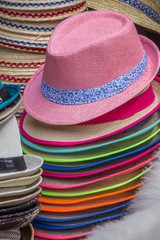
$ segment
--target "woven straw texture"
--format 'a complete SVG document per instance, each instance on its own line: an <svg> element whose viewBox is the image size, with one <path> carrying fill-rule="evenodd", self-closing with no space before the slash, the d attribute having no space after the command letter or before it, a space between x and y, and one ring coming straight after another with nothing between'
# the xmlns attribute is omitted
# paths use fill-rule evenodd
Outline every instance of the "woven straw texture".
<svg viewBox="0 0 160 240"><path fill-rule="evenodd" d="M32 224L27 225L29 226L20 229L21 233L22 237L23 235L23 240L34 240L34 230Z"/></svg>
<svg viewBox="0 0 160 240"><path fill-rule="evenodd" d="M39 179L33 183L29 185L25 185L16 187L6 188L1 188L0 191L0 198L3 197L5 197L6 195L6 197L23 195L31 193L38 187L42 180L42 179L40 176Z"/></svg>
<svg viewBox="0 0 160 240"><path fill-rule="evenodd" d="M19 2L20 1L14 0L5 1L7 0L0 2L1 7L2 7L5 9L9 9L13 10L14 9L18 11L20 10L27 11L35 11L53 9L51 10L60 9L65 7L76 6L74 5L79 4L85 1L83 0L54 0L56 1L51 0L47 0L29 1L23 0Z"/></svg>
<svg viewBox="0 0 160 240"><path fill-rule="evenodd" d="M28 176L17 178L12 179L8 180L1 181L0 184L0 188L6 187L4 188L19 186L24 185L24 183L27 185L29 185L38 180L42 173L42 169L39 169L38 172L37 172L34 174L30 176Z"/></svg>
<svg viewBox="0 0 160 240"><path fill-rule="evenodd" d="M112 133L112 134L116 131L120 130L142 118L148 114L153 111L154 108L159 105L160 101L159 94L160 88L160 84L155 81L152 83L153 85L155 96L155 101L151 105L139 112L130 117L125 119L112 122L104 123L105 124L87 125L82 125L62 126L50 125L42 123L31 117L27 114L25 118L24 119L24 123L22 119L21 122L23 122L23 128L28 134L36 139L49 141L54 143L59 142L76 142L88 140L92 141L99 137L106 136ZM42 138L43 135L43 139Z"/></svg>
<svg viewBox="0 0 160 240"><path fill-rule="evenodd" d="M0 149L0 157L2 158L15 157L22 156L21 142L20 139L18 128L15 116L14 118L10 119L7 123L8 124L2 124L0 127L0 138L4 140L2 142L1 140Z"/></svg>
<svg viewBox="0 0 160 240"><path fill-rule="evenodd" d="M0 47L0 67L11 67L11 69L15 68L21 69L29 67L32 69L32 68L36 68L40 66L44 63L45 58L45 54L37 53L33 53L21 51L13 50L15 49L5 48L1 46Z"/></svg>
<svg viewBox="0 0 160 240"><path fill-rule="evenodd" d="M160 34L160 23L154 22L152 19L145 15L146 14L138 10L134 7L130 6L126 3L123 2L119 0L100 0L102 1L96 0L87 0L88 6L88 7L92 8L96 10L110 10L125 14L129 16L135 23L146 28L154 31ZM159 16L160 19L160 1L158 0L152 0L154 1L148 0L141 0L141 2L148 6L156 12Z"/></svg>
<svg viewBox="0 0 160 240"><path fill-rule="evenodd" d="M58 1L40 2L26 2L4 1L0 3L3 6L0 10L0 46L16 49L17 50L34 52L41 53L45 53L49 37L51 33L59 23L64 19L68 17L84 11L88 8L85 0L68 0L62 1L56 0ZM50 5L52 7L46 7ZM56 9L55 6L59 6Z"/></svg>
<svg viewBox="0 0 160 240"><path fill-rule="evenodd" d="M13 206L11 207L15 206L26 203L26 202L31 200L32 199L36 197L40 194L41 190L41 188L39 187L31 193L26 195L21 196L19 195L20 196L7 197L1 198L0 205L1 208L8 207Z"/></svg>
<svg viewBox="0 0 160 240"><path fill-rule="evenodd" d="M5 240L20 240L21 236L20 230L18 229L11 229L13 230L1 231L0 232L0 239Z"/></svg>
<svg viewBox="0 0 160 240"><path fill-rule="evenodd" d="M4 19L8 19L24 21L32 21L36 20L40 21L61 20L68 17L80 12L86 10L87 6L86 1L83 1L83 2L74 6L64 8L60 9L54 10L49 9L48 11L43 10L32 12L32 11L28 13L28 10L27 12L23 12L23 10L15 11L17 10L10 10L0 9L0 17Z"/></svg>
<svg viewBox="0 0 160 240"><path fill-rule="evenodd" d="M48 35L46 36L51 35L52 32L55 28L60 22L60 20L42 22L40 21L31 22L23 21L9 20L1 18L0 19L0 29L7 30L5 31L11 32L18 31L23 34L26 35L28 34L33 35Z"/></svg>

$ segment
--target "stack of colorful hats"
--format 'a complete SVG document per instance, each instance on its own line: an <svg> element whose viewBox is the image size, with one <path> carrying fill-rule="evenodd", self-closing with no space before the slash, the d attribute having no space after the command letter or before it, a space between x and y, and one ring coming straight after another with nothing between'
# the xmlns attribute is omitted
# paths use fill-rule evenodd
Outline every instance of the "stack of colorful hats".
<svg viewBox="0 0 160 240"><path fill-rule="evenodd" d="M40 209L40 203L38 199L40 195L41 189L39 185L42 179L41 176L42 172L41 165L43 164L43 160L39 157L33 156L23 155L20 137L19 130L16 119L13 115L21 101L21 96L19 95L20 89L18 86L13 85L1 86L0 93L0 105L1 109L0 114L0 179L0 239L20 239L22 234L22 239L30 240L33 230L31 226L27 227L33 220L35 216L39 213ZM26 230L29 233L26 236ZM26 227L25 229L19 230L24 227ZM30 235L30 237L25 237Z"/></svg>
<svg viewBox="0 0 160 240"><path fill-rule="evenodd" d="M53 1L40 0L38 1L28 1L24 0L20 2L17 0L2 0L0 3L0 73L0 79L3 83L12 82L21 86L22 93L28 81L33 74L44 62L46 49L49 38L52 32L57 25L64 19L68 17L84 11L88 8L85 0L71 0L59 1L61 0ZM21 115L23 108L22 106L18 114Z"/></svg>
<svg viewBox="0 0 160 240"><path fill-rule="evenodd" d="M127 213L127 207L136 194L136 189L143 184L142 176L152 168L152 161L156 161L156 150L160 143L160 121L159 117L160 95L160 83L154 79L159 67L159 52L154 43L145 37L138 35L132 20L128 17L119 13L108 11L92 11L76 15L60 23L51 36L48 44L45 64L38 69L28 83L24 93L23 101L25 110L21 118L20 125L21 137L24 154L41 156L45 162L43 166L42 195L39 199L42 205L41 211L35 219L33 223L35 230L35 239L76 239L90 234L96 223L121 217Z"/></svg>

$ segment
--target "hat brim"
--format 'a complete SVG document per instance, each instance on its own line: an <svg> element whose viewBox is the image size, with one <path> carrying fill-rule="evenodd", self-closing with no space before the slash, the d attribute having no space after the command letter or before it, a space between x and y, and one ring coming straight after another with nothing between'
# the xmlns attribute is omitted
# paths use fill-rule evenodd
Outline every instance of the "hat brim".
<svg viewBox="0 0 160 240"><path fill-rule="evenodd" d="M33 142L41 144L52 145L60 145L64 146L81 144L107 137L117 134L128 129L142 121L148 117L152 114L159 108L160 104L160 83L156 81L152 81L152 86L155 97L155 99L153 103L141 111L138 112L132 116L125 119L101 124L87 125L60 126L47 124L43 124L32 117L24 112L21 118L20 125L20 130L23 135L28 139ZM46 105L46 109L48 109L47 107ZM45 132L45 134L42 133Z"/></svg>
<svg viewBox="0 0 160 240"><path fill-rule="evenodd" d="M109 10L118 12L124 14L128 16L137 24L151 30L152 31L156 31L154 32L160 33L160 30L159 23L158 23L154 21L149 17L135 7L133 7L128 4L118 0L100 0L102 1L96 0L88 0L88 7L97 10ZM159 13L159 9L157 5L153 3L153 1L149 4L153 11L153 7L155 10L155 12ZM147 6L147 1L146 4ZM149 0L148 2L150 2Z"/></svg>
<svg viewBox="0 0 160 240"><path fill-rule="evenodd" d="M0 17L4 19L13 20L13 18L12 14L14 14L14 22L15 20L22 21L40 22L51 21L62 20L75 14L78 13L82 12L87 9L87 4L85 0L72 5L74 4L61 8L63 9L54 9L56 10L49 8L45 13L45 9L44 8L39 10L37 8L35 12L33 11L26 12L23 8L17 10L12 8L12 11L3 9L2 7L2 11L0 13ZM6 13L7 11L7 15Z"/></svg>
<svg viewBox="0 0 160 240"><path fill-rule="evenodd" d="M47 46L47 43L49 39L49 36L40 36L40 39L35 37L34 35L30 35L20 34L14 30L14 32L9 32L3 29L3 31L0 26L0 45L1 47L3 42L15 44L13 45L18 46L23 46L36 48L40 48L45 50ZM13 31L12 28L11 30Z"/></svg>
<svg viewBox="0 0 160 240"><path fill-rule="evenodd" d="M133 190L127 192L119 194L115 196L105 198L105 197L101 199L98 199L98 203L96 200L90 202L86 202L81 204L77 204L72 206L71 205L67 206L63 205L59 207L53 205L53 207L47 204L42 204L41 210L43 211L54 212L67 212L69 213L75 211L83 211L88 209L92 209L100 207L108 206L109 205L113 205L118 203L122 204L121 203L131 199L135 197L135 194Z"/></svg>
<svg viewBox="0 0 160 240"><path fill-rule="evenodd" d="M76 188L88 185L95 183L95 184L99 183L104 180L120 176L136 170L137 169L139 169L145 166L151 162L156 159L156 156L152 156L154 157L147 157L141 160L141 158L138 163L133 162L128 164L127 166L125 165L120 167L120 169L115 168L111 170L110 168L105 168L99 169L102 171L98 174L94 175L94 170L90 169L90 173L92 174L89 179L83 178L78 179L74 178L74 182L73 183L73 179L66 179L62 178L54 179L49 177L43 176L43 180L40 186L44 188L55 189L69 189Z"/></svg>
<svg viewBox="0 0 160 240"><path fill-rule="evenodd" d="M7 180L15 178L29 176L35 174L41 166L42 166L43 162L42 158L35 156L24 155L24 160L27 168L25 169L27 170L14 172L4 173L0 173L0 180Z"/></svg>
<svg viewBox="0 0 160 240"><path fill-rule="evenodd" d="M31 116L40 121L48 124L61 125L71 125L76 124L90 120L102 115L118 107L124 103L128 101L135 96L145 88L154 78L159 68L159 51L155 44L150 40L142 36L139 36L144 49L146 52L148 60L148 65L146 70L144 74L133 84L125 90L120 93L106 99L87 104L73 105L58 104L50 101L43 97L41 93L41 83L43 74L43 70L44 66L41 66L32 77L28 83L24 93L23 103L25 109Z"/></svg>
<svg viewBox="0 0 160 240"><path fill-rule="evenodd" d="M147 133L144 134L130 141L126 141L125 144L123 142L118 144L113 144L108 146L100 147L97 149L93 149L85 151L72 153L57 153L59 154L53 153L47 153L36 151L39 155L47 161L51 161L51 158L53 162L78 162L92 160L109 157L110 156L118 154L125 152L133 151L138 148L139 149L152 143L156 141L159 141L159 135L160 129L158 124L156 127L155 127ZM31 155L35 153L34 149L33 152L31 148L31 153L28 152L28 154L32 154ZM25 149L24 150L26 153Z"/></svg>
<svg viewBox="0 0 160 240"><path fill-rule="evenodd" d="M0 5L2 7L5 9L9 9L14 10L12 9L28 11L37 11L42 10L40 11L47 10L51 10L59 9L71 6L74 6L79 3L82 3L84 0L61 1L59 0L55 2L51 2L47 0L48 1L42 1L38 0L38 1L26 4L26 2L25 0L20 2L19 1L9 2L1 2Z"/></svg>
<svg viewBox="0 0 160 240"><path fill-rule="evenodd" d="M74 239L86 236L92 233L94 233L93 232L90 226L87 230L85 226L83 229L69 230L65 231L65 232L57 230L48 230L36 227L34 227L35 234L34 235L34 240L38 240L51 239L57 240L61 239L66 240Z"/></svg>
<svg viewBox="0 0 160 240"><path fill-rule="evenodd" d="M44 188L43 186L42 194L43 196L60 197L66 198L71 197L80 197L84 196L91 194L98 194L103 192L103 193L120 187L128 184L129 183L133 182L138 179L149 170L149 168L145 170L142 168L138 169L136 169L131 172L121 175L117 177L115 176L111 179L112 178L105 179L101 181L96 184L93 183L79 187L63 189L63 193L61 189ZM98 200L96 200L97 202L98 205Z"/></svg>
<svg viewBox="0 0 160 240"><path fill-rule="evenodd" d="M42 203L51 204L51 206L54 205L70 205L79 203L83 203L88 201L100 199L104 197L109 197L132 190L136 189L141 186L144 182L139 182L139 179L135 180L137 181L131 182L123 186L121 186L115 189L109 190L111 191L102 192L94 194L90 194L89 196L85 195L86 196L72 197L67 197L67 199L62 197L55 197L57 198L50 196L43 196L38 200ZM70 215L65 215L67 214L62 215L62 213L57 213L57 215L51 217L54 219L53 222L58 218L57 222L58 221L69 221L69 219L73 217L79 218L83 217L82 218L90 217L86 214L89 214L89 212L80 212L76 211L75 213L71 212L70 211ZM95 208L92 213L97 213L97 209ZM41 216L45 216L44 212L42 210L41 215ZM109 206L107 209L109 208L110 210ZM50 217L52 214L49 216Z"/></svg>
<svg viewBox="0 0 160 240"><path fill-rule="evenodd" d="M22 51L18 51L13 49L0 46L1 57L2 55L3 57L3 63L2 61L0 65L1 67L16 68L26 68L24 69L28 70L28 67L33 68L37 68L41 66L44 62L45 58L45 54L43 53L37 53L39 54L28 52Z"/></svg>
<svg viewBox="0 0 160 240"><path fill-rule="evenodd" d="M45 212L41 211L35 219L41 222L41 221L48 222L52 222L56 223L72 221L88 218L92 217L93 216L100 215L106 212L107 213L108 211L108 213L118 209L123 209L121 208L128 206L126 205L130 204L130 201L125 202L127 203L121 204L115 204L115 205L110 207L110 206L104 208L92 209L92 212L91 212L88 210L76 212L66 213L68 214L63 213L59 213Z"/></svg>
<svg viewBox="0 0 160 240"><path fill-rule="evenodd" d="M126 210L124 211L119 211L121 210L117 211L112 215L107 213L105 213L99 216L95 216L90 219L84 220L76 221L76 223L73 222L69 223L60 223L59 225L54 223L39 222L35 220L32 222L33 226L41 227L42 228L47 229L60 230L64 230L77 228L85 226L87 226L94 223L98 223L102 221L109 221L113 219L113 220L119 217L121 217L127 214Z"/></svg>
<svg viewBox="0 0 160 240"><path fill-rule="evenodd" d="M17 215L15 214L18 214L18 212L23 212L30 208L31 207L32 207L36 204L38 199L40 196L40 194L38 195L35 197L34 197L28 201L21 204L15 205L17 206L12 206L12 203L10 207L6 207L0 208L0 215L2 215L6 214L5 217L8 214L14 214L14 216L12 215L13 217Z"/></svg>
<svg viewBox="0 0 160 240"><path fill-rule="evenodd" d="M0 104L0 110L1 110L9 105L17 98L20 93L20 87L16 85L10 84L6 84L2 85L4 86L7 91L8 91L11 96L8 100L4 101Z"/></svg>
<svg viewBox="0 0 160 240"><path fill-rule="evenodd" d="M14 187L10 188L1 188L0 191L0 198L3 197L7 197L20 195L24 195L30 193L36 189L39 185L41 183L42 179L40 176L39 179L35 182L29 185L25 185L25 182L23 186Z"/></svg>
<svg viewBox="0 0 160 240"><path fill-rule="evenodd" d="M0 111L0 124L2 124L10 119L19 109L20 105L22 101L22 96L20 93L19 96L8 106Z"/></svg>
<svg viewBox="0 0 160 240"><path fill-rule="evenodd" d="M134 122L130 128L127 126L124 131L120 131L116 134L108 134L108 136L96 138L97 141L93 141L96 139L89 139L88 140L89 136L94 136L99 134L99 137L103 132L111 131L112 126L116 128L125 121L130 121L130 118L120 121L116 121L108 123L85 126L71 126L65 127L61 126L57 127L55 126L42 124L38 121L34 119L28 114L24 111L20 121L20 129L22 134L21 139L24 143L23 139L25 138L26 145L43 152L57 153L61 153L78 152L91 149L126 140L130 141L129 140L142 134L150 129L159 122L159 110L154 113L153 112L158 107L155 107L153 111L143 117L143 120ZM59 138L66 140L63 142L55 142L60 145L54 144L56 138L61 139ZM78 140L85 140L80 142L79 141L75 142L70 141L76 139L76 136ZM137 113L137 117L145 112L139 112L139 115ZM70 142L66 142L69 138ZM47 146L42 147L42 144ZM152 112L153 115L149 116ZM79 146L78 143L82 143ZM154 100L156 101L158 105L158 101Z"/></svg>
<svg viewBox="0 0 160 240"><path fill-rule="evenodd" d="M0 208L5 207L16 206L22 204L23 204L39 195L41 192L41 188L39 187L37 187L33 192L22 196L5 197L4 197L0 199Z"/></svg>
<svg viewBox="0 0 160 240"><path fill-rule="evenodd" d="M2 220L0 224L0 230L12 229L19 228L20 228L27 225L31 222L32 222L35 217L40 211L40 202L37 201L34 206L31 207L27 210L23 211L19 211L18 214L11 213L8 215L2 215Z"/></svg>
<svg viewBox="0 0 160 240"><path fill-rule="evenodd" d="M26 186L27 185L29 185L33 183L38 180L42 173L42 169L40 168L35 174L28 176L16 178L13 179L0 181L0 188L4 187L6 188L10 187L23 186L25 181Z"/></svg>
<svg viewBox="0 0 160 240"><path fill-rule="evenodd" d="M141 157L145 156L155 150L159 145L159 143L143 151L139 151L138 153L131 152L131 154L128 153L126 156L126 154L118 155L114 157L106 157L105 159L93 160L82 162L64 162L66 163L61 162L55 163L57 162L52 162L52 159L48 159L44 158L42 159L46 162L43 165L43 167L48 164L49 165L52 167L52 170L69 171L73 171L82 169L86 169L91 167L95 167L95 168L106 164L110 164L110 161L117 161L121 160L122 163L129 160L129 161L133 158ZM33 153L35 156L34 152L32 152L26 145L22 144L24 147L23 149L26 154L29 154L29 151Z"/></svg>

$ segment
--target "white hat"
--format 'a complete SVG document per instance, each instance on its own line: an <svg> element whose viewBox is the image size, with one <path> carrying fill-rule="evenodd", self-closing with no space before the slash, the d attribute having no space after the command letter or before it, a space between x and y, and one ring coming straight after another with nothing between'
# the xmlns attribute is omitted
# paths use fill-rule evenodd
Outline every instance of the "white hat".
<svg viewBox="0 0 160 240"><path fill-rule="evenodd" d="M13 178L17 177L28 176L32 175L37 172L43 163L43 161L40 157L23 155L21 145L20 136L18 127L17 122L15 116L8 121L0 125L0 140L1 138L0 145L0 180L4 180Z"/></svg>

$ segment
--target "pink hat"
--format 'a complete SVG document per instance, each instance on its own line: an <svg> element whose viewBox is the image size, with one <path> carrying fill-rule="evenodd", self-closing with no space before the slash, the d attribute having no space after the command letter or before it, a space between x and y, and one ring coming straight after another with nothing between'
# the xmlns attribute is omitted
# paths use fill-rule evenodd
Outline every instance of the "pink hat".
<svg viewBox="0 0 160 240"><path fill-rule="evenodd" d="M131 99L144 89L154 78L159 68L159 53L158 49L153 42L146 38L137 34L134 24L130 18L122 14L110 11L92 11L79 14L69 18L58 25L51 36L48 44L46 56L45 64L38 69L27 85L24 95L24 108L32 117L38 120L49 124L60 125L73 125L93 119L118 107Z"/></svg>

